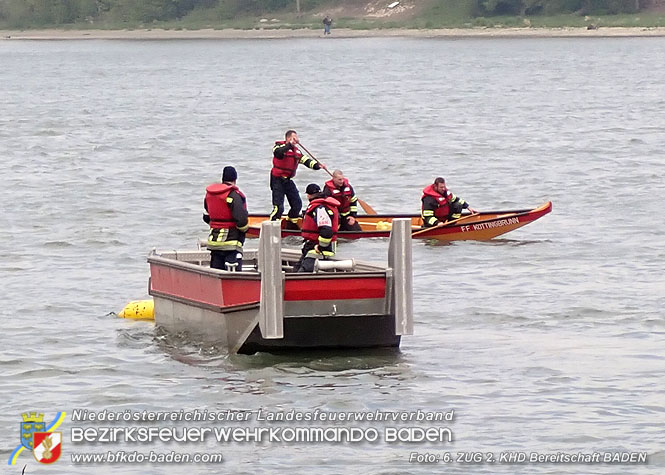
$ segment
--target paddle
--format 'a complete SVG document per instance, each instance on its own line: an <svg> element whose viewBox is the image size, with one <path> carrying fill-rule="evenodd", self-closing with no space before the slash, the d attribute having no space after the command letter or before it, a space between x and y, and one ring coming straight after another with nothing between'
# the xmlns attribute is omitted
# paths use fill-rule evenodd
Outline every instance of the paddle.
<svg viewBox="0 0 665 475"><path fill-rule="evenodd" d="M361 206L367 215L376 215L378 214L369 204L364 201L360 199L356 199Z"/></svg>
<svg viewBox="0 0 665 475"><path fill-rule="evenodd" d="M369 215L374 215L378 214L370 205L361 199L356 199L365 212ZM316 162L323 168L325 169L328 174L332 177L333 175L319 160L300 143L296 144Z"/></svg>
<svg viewBox="0 0 665 475"><path fill-rule="evenodd" d="M421 234L425 233L427 231L441 227L446 227L450 225L475 215L476 214L470 214L457 218L453 220L444 222L442 225L423 228L420 230L416 232L412 233L412 237Z"/></svg>

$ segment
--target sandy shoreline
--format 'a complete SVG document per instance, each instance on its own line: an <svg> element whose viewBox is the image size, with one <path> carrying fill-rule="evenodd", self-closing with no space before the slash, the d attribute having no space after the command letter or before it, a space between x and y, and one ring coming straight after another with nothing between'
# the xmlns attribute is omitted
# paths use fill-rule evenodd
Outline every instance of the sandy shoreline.
<svg viewBox="0 0 665 475"><path fill-rule="evenodd" d="M113 40L156 40L179 39L269 39L292 38L312 38L323 37L322 30L302 29L267 29L248 30L230 29L217 30L213 29L185 30L140 29L130 30L35 30L0 30L0 40L80 40L84 39ZM555 38L559 37L578 38L619 37L665 37L665 27L637 27L633 28L615 27L602 27L596 30L569 27L567 28L486 28L421 30L409 29L378 29L368 30L336 29L325 39L344 38L387 37L444 38Z"/></svg>

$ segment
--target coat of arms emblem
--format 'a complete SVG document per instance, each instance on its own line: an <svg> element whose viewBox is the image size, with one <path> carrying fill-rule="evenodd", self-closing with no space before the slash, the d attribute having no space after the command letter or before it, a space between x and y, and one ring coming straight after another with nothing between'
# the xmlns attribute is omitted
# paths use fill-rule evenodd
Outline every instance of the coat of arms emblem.
<svg viewBox="0 0 665 475"><path fill-rule="evenodd" d="M36 432L33 435L34 441L33 456L39 463L49 464L57 461L61 454L62 438L62 432Z"/></svg>
<svg viewBox="0 0 665 475"><path fill-rule="evenodd" d="M21 445L29 450L33 450L33 433L44 431L45 427L43 420L44 415L41 413L31 412L22 414L23 420L21 424Z"/></svg>

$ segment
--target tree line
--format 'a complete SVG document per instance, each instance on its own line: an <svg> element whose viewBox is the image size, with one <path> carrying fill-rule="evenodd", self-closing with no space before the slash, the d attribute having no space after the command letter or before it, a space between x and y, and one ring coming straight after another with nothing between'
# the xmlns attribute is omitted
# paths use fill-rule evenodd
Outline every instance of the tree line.
<svg viewBox="0 0 665 475"><path fill-rule="evenodd" d="M238 17L290 12L302 14L335 2L327 0L0 0L0 21L11 27L38 27L103 22L135 24L164 21L178 20L198 10L211 22L230 20ZM648 6L649 0L436 0L441 8L452 2L466 2L473 16L525 15L552 15L561 13L602 14L635 13Z"/></svg>
<svg viewBox="0 0 665 475"><path fill-rule="evenodd" d="M637 13L647 6L650 0L481 0L476 2L476 14L503 15L517 15L521 16L545 14L550 15L562 13L575 13L584 15L591 14L604 14Z"/></svg>

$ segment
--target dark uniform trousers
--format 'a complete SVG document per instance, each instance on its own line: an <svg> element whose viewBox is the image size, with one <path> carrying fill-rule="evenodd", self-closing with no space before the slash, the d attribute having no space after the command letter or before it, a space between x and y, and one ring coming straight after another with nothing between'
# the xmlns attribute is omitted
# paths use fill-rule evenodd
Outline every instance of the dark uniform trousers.
<svg viewBox="0 0 665 475"><path fill-rule="evenodd" d="M238 250L227 251L215 250L211 250L211 256L210 267L212 268L224 270L229 270L233 267L235 267L235 271L242 271L242 253ZM227 264L231 265L227 269ZM237 267L232 265L237 264Z"/></svg>
<svg viewBox="0 0 665 475"><path fill-rule="evenodd" d="M224 229L219 229L215 228L210 231L208 246L211 258L210 263L210 267L216 269L242 271L242 246L245 240L245 233L236 228ZM226 247L226 249L222 249L211 246L211 242L220 244L220 247ZM240 243L240 245L235 244L225 244L231 241ZM229 268L226 264L230 264Z"/></svg>
<svg viewBox="0 0 665 475"><path fill-rule="evenodd" d="M308 253L316 247L317 243L312 241L307 240L304 244L302 250L302 254L299 261L295 266L294 271L297 272L314 272L314 268L316 259L310 257L306 257Z"/></svg>
<svg viewBox="0 0 665 475"><path fill-rule="evenodd" d="M362 231L362 229L358 221L355 221L354 225L349 225L348 222L348 217L344 217L340 216L339 221L340 219L339 230L340 231Z"/></svg>
<svg viewBox="0 0 665 475"><path fill-rule="evenodd" d="M284 197L286 196L290 206L288 217L294 219L298 218L300 214L302 206L302 200L295 184L290 178L276 177L270 174L270 187L272 191L272 198L273 210L270 216L270 220L279 220L284 210Z"/></svg>

